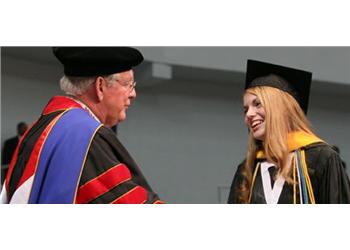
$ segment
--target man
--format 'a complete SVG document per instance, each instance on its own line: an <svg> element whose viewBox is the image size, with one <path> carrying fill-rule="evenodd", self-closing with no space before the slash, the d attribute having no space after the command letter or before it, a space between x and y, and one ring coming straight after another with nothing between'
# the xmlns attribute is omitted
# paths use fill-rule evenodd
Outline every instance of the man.
<svg viewBox="0 0 350 250"><path fill-rule="evenodd" d="M149 186L137 165L110 128L126 119L126 111L136 96L134 76L132 68L143 61L143 56L138 50L126 47L61 47L53 49L54 54L64 66L64 75L60 82L61 88L68 96L56 96L51 99L36 122L28 130L22 138L16 151L1 196L2 203L162 203Z"/></svg>
<svg viewBox="0 0 350 250"><path fill-rule="evenodd" d="M3 184L5 178L8 170L8 167L20 138L25 132L27 130L28 126L25 122L21 122L17 124L17 135L5 141L4 144L2 155L1 184Z"/></svg>

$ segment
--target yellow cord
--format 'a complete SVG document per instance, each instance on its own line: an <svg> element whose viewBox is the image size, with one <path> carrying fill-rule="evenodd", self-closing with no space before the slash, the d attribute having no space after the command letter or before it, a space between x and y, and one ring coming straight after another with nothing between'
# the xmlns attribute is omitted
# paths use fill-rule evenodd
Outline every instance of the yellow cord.
<svg viewBox="0 0 350 250"><path fill-rule="evenodd" d="M301 154L302 166L305 177L306 182L310 200L311 204L315 204L315 200L311 183L310 179L308 174L307 167L305 159L305 153L303 149L301 152ZM296 183L297 185L296 176L296 170L297 166L295 157L294 156L293 163L293 204L296 204ZM251 185L250 189L249 198L249 204L251 201L252 193L256 178L258 170L260 167L260 163L261 162L257 163L253 176Z"/></svg>
<svg viewBox="0 0 350 250"><path fill-rule="evenodd" d="M301 154L302 166L306 181L308 191L311 204L315 204L315 200L312 186L308 172L307 167L307 166L305 158L305 151L303 150L301 150Z"/></svg>
<svg viewBox="0 0 350 250"><path fill-rule="evenodd" d="M296 160L294 156L293 159L293 167L292 165L293 171L293 204L296 204L296 182L297 184L296 179Z"/></svg>

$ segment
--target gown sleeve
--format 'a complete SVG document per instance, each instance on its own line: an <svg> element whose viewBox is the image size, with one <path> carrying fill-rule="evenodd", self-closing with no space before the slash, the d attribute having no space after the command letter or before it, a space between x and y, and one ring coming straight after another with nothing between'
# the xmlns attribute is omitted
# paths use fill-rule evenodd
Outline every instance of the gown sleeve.
<svg viewBox="0 0 350 250"><path fill-rule="evenodd" d="M317 166L314 166L316 173L319 179L318 181L319 185L318 194L315 198L317 203L325 204L329 204L350 203L350 182L342 161L338 153L337 153L332 149L328 146L324 146L320 152L318 158L317 162Z"/></svg>
<svg viewBox="0 0 350 250"><path fill-rule="evenodd" d="M245 161L243 161L243 162L239 164L235 173L233 179L230 189L230 191L228 199L228 204L234 204L241 203L239 200L239 194L238 189L242 182L244 177L243 177L241 173L244 166Z"/></svg>
<svg viewBox="0 0 350 250"><path fill-rule="evenodd" d="M150 187L138 166L111 130L102 126L92 141L91 145L86 158L81 177L77 194L76 203L115 203L131 203L135 204L140 203L163 203Z"/></svg>

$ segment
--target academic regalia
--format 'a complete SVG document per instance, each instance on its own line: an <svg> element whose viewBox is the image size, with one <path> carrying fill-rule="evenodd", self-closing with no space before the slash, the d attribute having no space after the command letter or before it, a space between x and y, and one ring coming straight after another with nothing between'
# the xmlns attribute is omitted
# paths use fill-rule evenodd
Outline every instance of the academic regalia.
<svg viewBox="0 0 350 250"><path fill-rule="evenodd" d="M247 65L245 85L245 89L253 88L260 86L266 86L276 88L281 90L291 95L298 103L306 115L308 110L310 87L311 89L312 74L311 72L269 63L253 60L248 60Z"/></svg>
<svg viewBox="0 0 350 250"><path fill-rule="evenodd" d="M289 184L282 175L277 175L279 166L275 166L267 161L261 145L254 162L252 172L252 177L249 195L248 203L350 203L350 183L339 156L330 146L315 136L301 131L297 131L289 134L287 143L291 161L290 161L292 172L292 184ZM245 89L264 86L276 88L285 92L292 96L298 103L305 114L307 113L312 75L310 72L269 63L252 60L248 60L246 74ZM228 203L239 203L239 188L245 179L242 173L244 166L244 161L238 167L231 186Z"/></svg>
<svg viewBox="0 0 350 250"><path fill-rule="evenodd" d="M29 128L21 139L11 163L4 187L1 194L1 203L162 203L148 184L137 165L115 135L113 131L99 122L88 109L72 98L63 96L56 96L48 103L39 119Z"/></svg>
<svg viewBox="0 0 350 250"><path fill-rule="evenodd" d="M307 174L310 180L315 203L350 203L350 184L349 179L342 165L342 161L337 152L334 151L331 146L318 139L311 138L303 133L298 133L293 135L295 139L293 145L289 144L290 148L293 152L297 150L304 150L307 169ZM262 161L267 161L259 151L254 166L253 172L256 173L255 180L253 180L253 187L251 188L250 203L266 203L266 200L263 185L261 169L256 169ZM285 182L277 203L290 204L294 203L293 199L296 198L295 203L301 203L301 199L299 181L297 177L297 185L294 193L294 185ZM231 186L228 203L239 203L239 193L238 189L243 179L242 173L244 161L238 167ZM272 180L277 176L271 176Z"/></svg>

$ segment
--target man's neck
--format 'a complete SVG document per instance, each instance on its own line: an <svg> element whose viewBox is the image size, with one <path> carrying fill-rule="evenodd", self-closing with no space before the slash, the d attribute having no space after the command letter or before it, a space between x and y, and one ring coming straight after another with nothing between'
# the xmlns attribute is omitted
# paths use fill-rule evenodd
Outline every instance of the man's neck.
<svg viewBox="0 0 350 250"><path fill-rule="evenodd" d="M102 123L100 119L99 120L98 115L93 105L89 104L89 102L80 97L74 96L69 95L70 99L71 98L82 106L83 109L87 110L90 115L99 122Z"/></svg>

